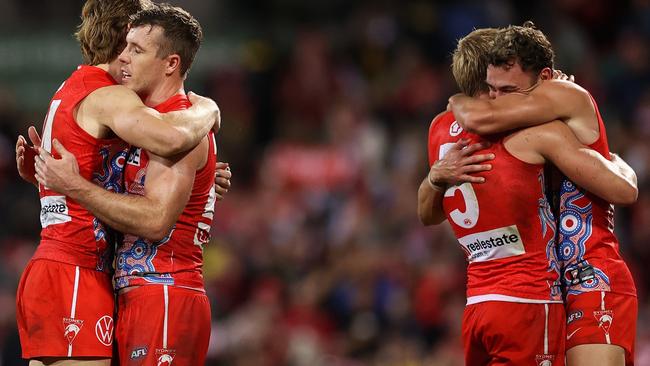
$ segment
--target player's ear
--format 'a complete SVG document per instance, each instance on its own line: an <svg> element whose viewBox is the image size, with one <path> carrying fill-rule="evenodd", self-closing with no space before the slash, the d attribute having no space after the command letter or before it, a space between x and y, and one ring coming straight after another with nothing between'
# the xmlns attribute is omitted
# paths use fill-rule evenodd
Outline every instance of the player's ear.
<svg viewBox="0 0 650 366"><path fill-rule="evenodd" d="M540 76L541 80L549 80L553 78L553 71L551 68L547 67L541 70Z"/></svg>
<svg viewBox="0 0 650 366"><path fill-rule="evenodd" d="M170 75L174 73L177 69L180 69L181 64L181 60L179 55L177 54L172 54L168 56L167 57L167 62L166 69L165 71L166 75Z"/></svg>

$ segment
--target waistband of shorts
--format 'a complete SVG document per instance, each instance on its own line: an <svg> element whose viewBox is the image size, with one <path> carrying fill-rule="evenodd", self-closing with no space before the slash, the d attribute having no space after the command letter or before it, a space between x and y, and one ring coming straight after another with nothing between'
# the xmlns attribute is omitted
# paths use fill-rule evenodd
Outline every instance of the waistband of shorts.
<svg viewBox="0 0 650 366"><path fill-rule="evenodd" d="M164 291L164 287L167 287L169 292L178 293L182 293L188 295L206 296L205 291L178 286L163 285L157 284L152 284L148 285L144 285L135 287L130 287L128 291L118 293L118 301L120 305L132 301L137 298L154 294L162 294Z"/></svg>
<svg viewBox="0 0 650 366"><path fill-rule="evenodd" d="M52 240L42 240L38 246L32 258L33 259L46 259L58 262L74 265L85 268L108 273L111 272L111 268L109 264L105 263L103 258L96 253L92 254L79 250L75 250L73 245L70 244Z"/></svg>

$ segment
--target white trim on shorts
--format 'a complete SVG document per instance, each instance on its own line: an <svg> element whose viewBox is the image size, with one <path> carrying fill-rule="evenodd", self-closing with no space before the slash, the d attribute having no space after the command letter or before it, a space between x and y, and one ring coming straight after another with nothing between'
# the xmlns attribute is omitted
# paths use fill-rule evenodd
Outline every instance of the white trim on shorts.
<svg viewBox="0 0 650 366"><path fill-rule="evenodd" d="M483 295L480 295L468 297L466 305L470 305L490 301L497 301L518 303L541 304L547 304L556 303L561 304L564 302L561 300L543 300L523 298L504 295L498 294L487 294Z"/></svg>
<svg viewBox="0 0 650 366"><path fill-rule="evenodd" d="M163 285L164 301L164 307L163 340L163 349L167 349L168 324L168 310L169 302L168 287L167 285Z"/></svg>
<svg viewBox="0 0 650 366"><path fill-rule="evenodd" d="M74 320L76 313L76 308L78 293L79 278L80 274L79 266L75 266L75 276L73 294L72 302L71 307L70 318ZM70 342L68 348L68 357L72 357L72 342Z"/></svg>

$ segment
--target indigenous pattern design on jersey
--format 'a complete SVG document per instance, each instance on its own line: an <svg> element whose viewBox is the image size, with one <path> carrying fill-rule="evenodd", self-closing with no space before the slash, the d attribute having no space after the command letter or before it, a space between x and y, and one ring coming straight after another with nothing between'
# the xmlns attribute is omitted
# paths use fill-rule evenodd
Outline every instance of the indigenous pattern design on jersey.
<svg viewBox="0 0 650 366"><path fill-rule="evenodd" d="M128 145L119 139L99 139L95 138L82 129L75 120L75 110L78 104L91 93L99 88L116 84L110 75L102 69L91 66L80 66L61 86L52 98L42 131L42 148L59 158L58 154L52 150L52 141L57 138L77 159L81 176L111 191L122 192L122 175ZM108 271L113 248L108 244L106 227L98 219L72 199L50 190L41 185L39 191L41 206L41 242L33 258L49 259L102 271Z"/></svg>
<svg viewBox="0 0 650 366"><path fill-rule="evenodd" d="M203 290L202 265L202 247L209 242L209 233L213 218L216 195L214 184L216 165L216 144L212 131L209 135L209 150L207 162L203 168L197 171L190 198L181 215L168 235L160 241L153 242L133 235L125 234L122 244L118 247L116 257L115 288L120 289L125 287L152 284L166 284ZM125 170L125 189L128 194L144 195L146 172L149 162L149 156L146 150L136 147L131 147ZM189 108L190 104L186 96L179 93L155 108L162 113Z"/></svg>
<svg viewBox="0 0 650 366"><path fill-rule="evenodd" d="M597 291L609 291L617 293L636 296L636 289L628 268L620 255L618 240L614 234L613 206L607 202L577 186L565 177L562 182L560 192L558 246L558 254L563 266L563 287L566 295L576 295L584 292ZM596 103L592 98L599 125L600 135L597 141L589 146L608 159L610 158L605 127Z"/></svg>
<svg viewBox="0 0 650 366"><path fill-rule="evenodd" d="M467 277L467 290L468 304L494 300L536 303L561 302L560 279L560 264L557 256L555 219L545 192L544 166L525 163L511 155L503 145L503 136L493 136L489 138L491 146L480 153L494 153L496 158L490 162L494 169L478 175L486 177L486 182L481 184L466 183L449 187L444 194L443 209L468 260ZM441 158L459 139L468 138L474 143L480 141L482 137L463 131L451 112L446 112L433 119L429 133L428 147L430 164Z"/></svg>

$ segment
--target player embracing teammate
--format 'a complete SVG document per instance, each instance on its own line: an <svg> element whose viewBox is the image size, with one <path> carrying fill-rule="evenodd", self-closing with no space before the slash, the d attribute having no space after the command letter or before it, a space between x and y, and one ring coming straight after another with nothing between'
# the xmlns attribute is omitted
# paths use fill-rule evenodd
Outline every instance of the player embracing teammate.
<svg viewBox="0 0 650 366"><path fill-rule="evenodd" d="M508 364L564 365L564 343L568 365L632 365L636 315L636 294L630 274L620 256L612 227L610 203L628 204L637 200L636 176L626 163L609 153L604 125L594 101L586 91L572 82L553 79L553 52L543 33L528 25L498 30L476 30L460 41L454 56L454 76L464 94L450 98L451 111L433 120L429 136L429 155L432 168L419 189L419 214L424 224L434 224L448 218L468 257L468 305L465 312L463 334L467 365ZM532 317L522 304L540 303L552 310L562 283L567 332L555 318ZM558 211L550 210L547 191L540 194L552 176L544 173L545 162L550 162L568 178L562 180ZM519 235L522 246L516 250L514 245L495 246L490 238L506 229ZM508 311L509 324L527 324L526 338L518 336L523 330L504 329L499 314ZM546 281L550 296L544 299L525 296L536 283L541 289ZM546 328L543 337L543 352L531 350L528 346L535 343L542 323ZM507 280L508 288L491 288L477 299L477 290ZM491 141L491 146L476 144L463 149L471 141ZM482 148L495 155L471 155ZM545 252L537 243L542 238L548 240ZM538 206L530 198L538 195ZM555 282L549 281L549 273L554 276ZM497 195L499 202L489 201ZM536 257L537 265L529 261Z"/></svg>

